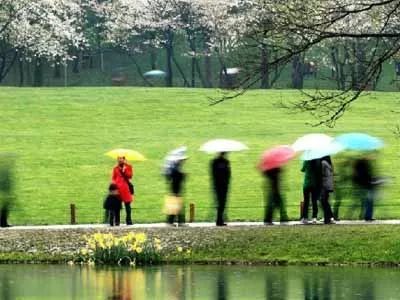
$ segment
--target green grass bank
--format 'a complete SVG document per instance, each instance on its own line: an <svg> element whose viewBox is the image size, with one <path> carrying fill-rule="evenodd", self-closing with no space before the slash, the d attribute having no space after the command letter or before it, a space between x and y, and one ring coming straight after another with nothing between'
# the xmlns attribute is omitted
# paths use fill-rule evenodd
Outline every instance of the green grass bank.
<svg viewBox="0 0 400 300"><path fill-rule="evenodd" d="M298 226L246 227L242 226L222 228L157 228L139 229L121 228L114 230L108 228L100 229L36 230L0 230L0 262L4 263L15 262L19 263L28 262L41 263L45 262L58 263L65 263L75 258L76 254L85 243L85 236L95 232L112 232L116 235L122 235L130 231L145 232L149 238L156 237L160 238L164 250L164 263L247 264L274 264L285 265L289 264L344 265L400 266L400 231L398 226L392 225L344 225L342 226ZM177 247L182 247L182 252L177 251ZM186 254L189 249L191 254Z"/></svg>
<svg viewBox="0 0 400 300"><path fill-rule="evenodd" d="M333 129L324 127L312 127L306 123L314 121L307 113L295 114L290 111L276 107L276 103L282 100L297 100L300 96L299 92L280 90L254 90L237 99L209 107L208 97L217 95L218 91L201 89L129 88L47 88L40 89L22 88L0 88L0 152L14 152L18 158L15 170L17 202L11 213L11 224L53 224L69 222L69 203L75 203L77 207L77 222L82 223L101 223L103 216L102 205L114 162L103 154L109 150L120 147L136 149L149 157L146 162L134 164L135 173L134 179L137 196L134 205L133 217L136 222L164 221L161 209L166 191L165 179L160 175L163 158L168 151L182 145L188 146L190 157L184 167L188 175L184 201L196 204L196 221L213 219L213 201L209 186L208 167L211 156L198 151L199 146L209 139L221 137L237 139L247 144L251 150L230 155L233 177L228 206L229 220L263 220L263 181L255 166L263 150L276 144L289 144L304 133L321 132L333 135L354 131L366 132L382 138L387 146L379 156L379 169L383 175L398 177L400 168L398 139L393 132L398 116L394 111L398 103L397 93L372 93L358 100ZM297 159L289 164L285 173L285 197L287 201L289 215L293 220L298 218L302 184L301 162ZM400 187L395 179L380 196L376 211L376 218L400 218L399 196ZM348 199L344 199L342 213L346 214ZM340 156L334 158L334 164L340 164Z"/></svg>

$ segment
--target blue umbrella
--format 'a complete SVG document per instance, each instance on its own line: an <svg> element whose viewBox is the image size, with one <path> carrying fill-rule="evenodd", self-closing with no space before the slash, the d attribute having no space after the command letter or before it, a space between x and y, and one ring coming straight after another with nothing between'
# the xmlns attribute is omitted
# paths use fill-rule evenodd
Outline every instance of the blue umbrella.
<svg viewBox="0 0 400 300"><path fill-rule="evenodd" d="M371 136L367 134L361 133L346 133L348 134L344 134L337 136L335 140L342 145L345 149L349 150L370 151L378 149L383 147L383 141L380 139L376 137Z"/></svg>

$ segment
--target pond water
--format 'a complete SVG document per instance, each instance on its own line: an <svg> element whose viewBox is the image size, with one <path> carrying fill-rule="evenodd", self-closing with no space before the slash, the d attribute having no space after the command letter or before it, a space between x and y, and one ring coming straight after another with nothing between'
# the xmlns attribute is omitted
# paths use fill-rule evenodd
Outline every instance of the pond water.
<svg viewBox="0 0 400 300"><path fill-rule="evenodd" d="M400 299L400 269L363 268L299 267L232 266L169 266L138 268L104 268L49 265L0 265L0 300L15 299L118 299L122 300L153 299L166 299L170 300L179 299L271 299L277 300L290 299L323 300L344 299L349 300L353 299L378 300Z"/></svg>

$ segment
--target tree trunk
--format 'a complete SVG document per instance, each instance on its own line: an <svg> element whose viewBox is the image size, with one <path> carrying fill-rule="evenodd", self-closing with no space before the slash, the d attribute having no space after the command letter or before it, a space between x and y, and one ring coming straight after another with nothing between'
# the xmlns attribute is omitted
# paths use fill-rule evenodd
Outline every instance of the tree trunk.
<svg viewBox="0 0 400 300"><path fill-rule="evenodd" d="M192 36L189 40L190 45L192 53L191 64L191 87L195 87L196 83L196 49L195 37Z"/></svg>
<svg viewBox="0 0 400 300"><path fill-rule="evenodd" d="M269 61L268 55L268 50L266 45L263 45L261 51L261 87L262 89L266 89L270 88L269 75L269 69L268 65Z"/></svg>
<svg viewBox="0 0 400 300"><path fill-rule="evenodd" d="M21 88L24 84L24 61L21 54L20 53L18 61L19 77L19 85Z"/></svg>
<svg viewBox="0 0 400 300"><path fill-rule="evenodd" d="M61 78L61 61L60 57L57 57L55 62L54 71L54 78L58 79Z"/></svg>
<svg viewBox="0 0 400 300"><path fill-rule="evenodd" d="M295 55L294 57L293 55L292 66L292 88L297 89L302 89L303 87L304 79L303 68L303 64L302 57L299 55Z"/></svg>
<svg viewBox="0 0 400 300"><path fill-rule="evenodd" d="M205 74L205 87L208 88L212 88L213 86L213 81L211 63L211 58L207 53L204 60Z"/></svg>
<svg viewBox="0 0 400 300"><path fill-rule="evenodd" d="M81 56L80 54L81 52L77 50L75 53L75 57L73 61L73 65L72 72L78 74L80 72Z"/></svg>
<svg viewBox="0 0 400 300"><path fill-rule="evenodd" d="M34 85L35 87L39 87L43 86L43 63L41 58L39 57L38 56L35 60L34 75Z"/></svg>
<svg viewBox="0 0 400 300"><path fill-rule="evenodd" d="M152 47L150 50L150 64L151 70L156 70L157 68L157 63L156 65L157 58L157 54L156 49Z"/></svg>
<svg viewBox="0 0 400 300"><path fill-rule="evenodd" d="M189 87L189 83L185 75L183 70L178 63L174 55L172 58L174 63L176 66L178 70L181 75L184 82L184 86L187 87Z"/></svg>
<svg viewBox="0 0 400 300"><path fill-rule="evenodd" d="M173 72L172 68L173 52L173 34L172 32L169 28L165 33L166 43L165 41L166 57L166 79L165 77L167 87L172 87L173 83Z"/></svg>

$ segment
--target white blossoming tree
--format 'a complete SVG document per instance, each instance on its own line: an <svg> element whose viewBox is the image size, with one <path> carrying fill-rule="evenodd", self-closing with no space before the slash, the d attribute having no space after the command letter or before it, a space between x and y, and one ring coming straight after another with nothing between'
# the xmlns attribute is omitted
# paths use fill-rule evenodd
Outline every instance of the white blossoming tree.
<svg viewBox="0 0 400 300"><path fill-rule="evenodd" d="M21 0L0 0L0 82L3 80L17 59L35 59L38 66L41 64L41 59L46 59L50 61L56 61L58 57L65 62L71 58L69 50L72 47L81 47L84 43L83 29L82 27L84 10L80 0L41 0L37 1Z"/></svg>

